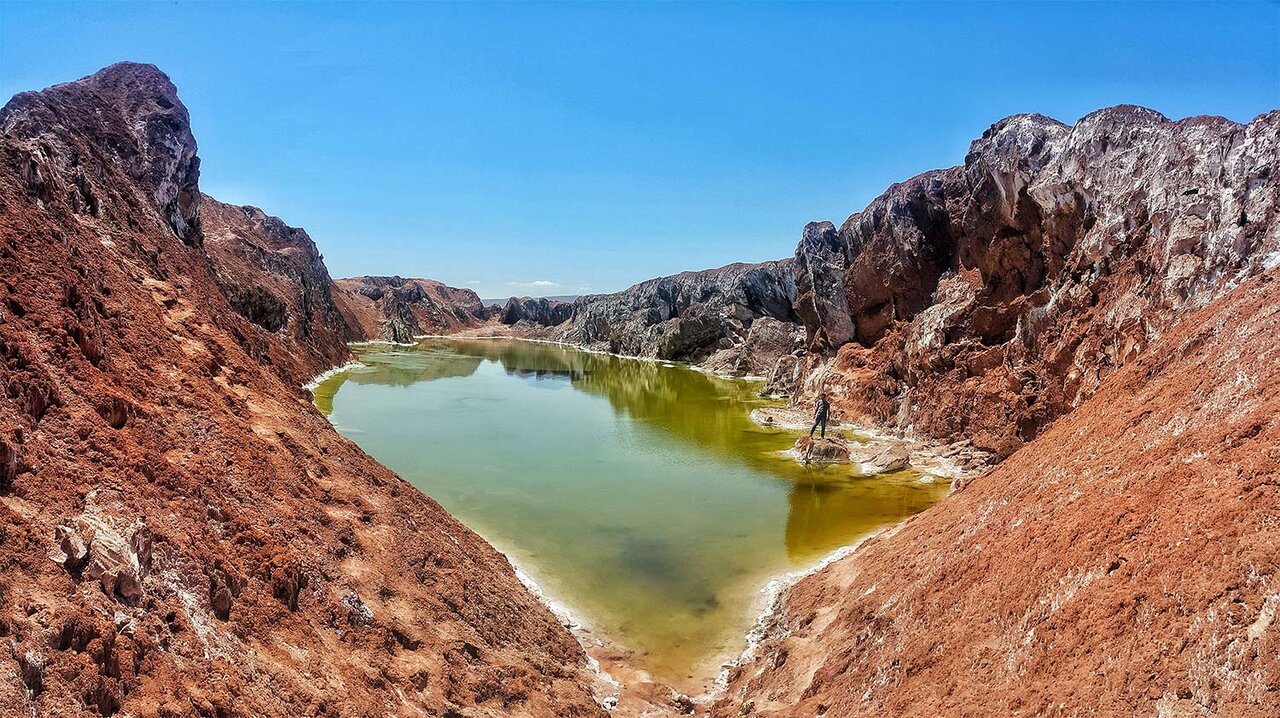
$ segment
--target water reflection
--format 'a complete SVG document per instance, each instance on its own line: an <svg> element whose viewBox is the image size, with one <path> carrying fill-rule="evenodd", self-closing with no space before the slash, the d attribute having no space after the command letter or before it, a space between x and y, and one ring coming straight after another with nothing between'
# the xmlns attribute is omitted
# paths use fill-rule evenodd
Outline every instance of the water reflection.
<svg viewBox="0 0 1280 718"><path fill-rule="evenodd" d="M758 398L758 388L754 383L724 379L686 368L592 353L549 344L483 340L458 340L440 344L429 339L424 345L434 351L451 349L465 355L500 362L508 373L519 375L554 375L570 379L575 389L606 398L617 413L661 429L704 449L770 470L787 470L795 478L820 482L817 476L829 473L848 474L846 470L802 466L772 453L788 448L794 440L794 434L759 426L748 418L753 408L778 405L776 401Z"/></svg>

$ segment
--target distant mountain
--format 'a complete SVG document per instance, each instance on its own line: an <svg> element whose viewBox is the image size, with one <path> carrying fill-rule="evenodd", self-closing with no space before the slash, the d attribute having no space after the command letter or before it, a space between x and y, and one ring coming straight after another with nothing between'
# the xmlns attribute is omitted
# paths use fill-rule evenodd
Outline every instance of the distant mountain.
<svg viewBox="0 0 1280 718"><path fill-rule="evenodd" d="M509 299L514 298L521 298L514 295L506 297L498 298L480 299L484 306L505 306ZM572 303L579 295L554 295L552 296L541 297L549 300L553 300L568 303Z"/></svg>

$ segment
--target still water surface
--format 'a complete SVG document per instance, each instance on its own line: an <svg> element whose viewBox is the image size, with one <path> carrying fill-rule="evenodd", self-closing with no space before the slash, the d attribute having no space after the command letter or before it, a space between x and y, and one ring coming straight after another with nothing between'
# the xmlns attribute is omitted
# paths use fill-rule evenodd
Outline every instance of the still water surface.
<svg viewBox="0 0 1280 718"><path fill-rule="evenodd" d="M796 433L758 426L747 417L751 409L775 404L757 397L758 384L716 378L684 367L600 355L552 345L503 340L426 340L414 347L354 346L362 366L334 377L315 389L316 404L339 430L505 552L548 593L616 643L635 652L637 665L678 686L713 676L719 661L742 650L763 583L777 574L812 564L826 553L929 506L947 492L946 482L922 483L913 471L872 478L852 476L848 467L805 468L779 453L793 443Z"/></svg>

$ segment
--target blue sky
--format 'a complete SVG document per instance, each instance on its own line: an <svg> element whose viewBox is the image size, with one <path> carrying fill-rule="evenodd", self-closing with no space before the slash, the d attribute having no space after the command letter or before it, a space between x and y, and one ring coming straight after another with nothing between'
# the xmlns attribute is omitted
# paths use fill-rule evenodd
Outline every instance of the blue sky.
<svg viewBox="0 0 1280 718"><path fill-rule="evenodd" d="M1018 112L1040 112L1070 123L1098 107L1126 102L1150 106L1172 117L1217 113L1241 122L1280 106L1280 3L1135 3L570 4L0 3L0 91L4 96L76 78L123 59L156 63L172 77L190 110L202 160L202 187L224 201L254 204L310 231L335 276L383 272L432 277L491 296L609 291L664 273L791 255L805 221L846 218L896 180L961 162L969 142L997 119Z"/></svg>

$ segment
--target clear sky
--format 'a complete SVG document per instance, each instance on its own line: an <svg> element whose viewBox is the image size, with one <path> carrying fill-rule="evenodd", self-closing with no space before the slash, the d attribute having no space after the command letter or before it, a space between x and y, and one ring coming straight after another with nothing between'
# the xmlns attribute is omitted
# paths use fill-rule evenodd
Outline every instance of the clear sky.
<svg viewBox="0 0 1280 718"><path fill-rule="evenodd" d="M1275 2L1128 3L581 4L17 3L0 0L0 91L4 96L77 78L120 59L156 63L172 77L191 112L205 191L225 201L251 203L311 232L335 277L378 272L432 277L491 296L609 291L664 273L791 255L805 221L845 219L896 180L962 161L969 142L1003 115L1037 111L1070 123L1098 107L1122 103L1144 104L1172 117L1217 113L1241 122L1280 106L1280 5Z"/></svg>

